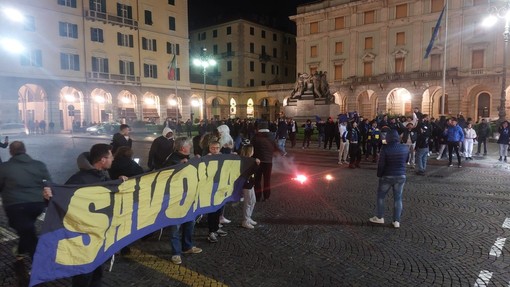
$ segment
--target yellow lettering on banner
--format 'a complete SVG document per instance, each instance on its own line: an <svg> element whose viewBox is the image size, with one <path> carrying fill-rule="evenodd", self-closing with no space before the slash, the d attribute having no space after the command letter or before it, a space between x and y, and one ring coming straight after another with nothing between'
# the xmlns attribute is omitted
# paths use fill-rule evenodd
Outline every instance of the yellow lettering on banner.
<svg viewBox="0 0 510 287"><path fill-rule="evenodd" d="M57 247L56 262L63 265L81 265L93 262L104 243L105 232L109 226L109 219L107 215L95 211L110 206L110 190L104 187L97 186L76 189L67 209L68 211L63 219L63 224L66 229L72 232L78 232L81 234L73 238L60 240Z"/></svg>
<svg viewBox="0 0 510 287"><path fill-rule="evenodd" d="M172 176L170 183L170 195L168 207L165 214L166 214L167 218L181 218L185 217L189 210L194 204L195 200L197 196L197 183L196 179L197 175L197 169L192 165L188 165ZM181 206L181 201L185 195L184 201ZM185 191L185 181L188 184ZM196 210L196 204L193 209Z"/></svg>
<svg viewBox="0 0 510 287"><path fill-rule="evenodd" d="M223 163L219 179L218 190L215 194L214 199L214 205L218 205L222 203L226 198L232 195L234 187L234 183L236 179L240 177L241 173L240 172L240 167L241 163L240 160L225 160Z"/></svg>
<svg viewBox="0 0 510 287"><path fill-rule="evenodd" d="M119 191L114 194L114 200L112 221L106 233L105 250L109 249L111 245L125 237L131 233L132 225L133 203L133 197L136 184L136 179L131 179L124 182L118 187Z"/></svg>
<svg viewBox="0 0 510 287"><path fill-rule="evenodd" d="M154 224L157 216L160 212L162 207L163 198L168 179L174 173L174 169L170 169L159 172L150 173L141 177L139 184L140 188L139 192L138 223L137 229L139 230L150 225ZM154 189L151 187L155 181Z"/></svg>
<svg viewBox="0 0 510 287"><path fill-rule="evenodd" d="M198 193L198 203L201 208L211 206L211 200L214 182L214 178L218 170L218 161L217 160L213 161L208 161L207 164L204 162L200 162L198 168L198 184L197 188L199 192Z"/></svg>

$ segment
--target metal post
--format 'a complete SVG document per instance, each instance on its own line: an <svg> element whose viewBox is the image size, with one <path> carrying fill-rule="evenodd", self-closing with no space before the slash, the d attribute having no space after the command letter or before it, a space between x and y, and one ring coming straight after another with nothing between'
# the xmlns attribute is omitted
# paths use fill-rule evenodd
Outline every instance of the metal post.
<svg viewBox="0 0 510 287"><path fill-rule="evenodd" d="M203 99L203 107L202 105L203 110L203 114L204 120L208 121L207 120L206 107L206 67L204 64L203 71L203 88L204 92Z"/></svg>
<svg viewBox="0 0 510 287"><path fill-rule="evenodd" d="M510 36L509 21L509 20L505 18L505 29L503 34L504 40L503 63L503 73L501 94L500 101L500 107L498 115L499 117L498 122L502 122L506 120L506 86L507 66L507 62L508 44Z"/></svg>

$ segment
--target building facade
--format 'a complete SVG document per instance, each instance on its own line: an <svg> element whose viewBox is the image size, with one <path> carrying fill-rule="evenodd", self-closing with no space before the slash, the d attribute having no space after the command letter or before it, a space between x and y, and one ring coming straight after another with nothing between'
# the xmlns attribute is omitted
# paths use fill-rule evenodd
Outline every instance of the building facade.
<svg viewBox="0 0 510 287"><path fill-rule="evenodd" d="M504 39L502 35L504 23L500 22L498 26L488 29L481 25L489 9L489 0L450 0L440 22L428 58L423 58L446 2L442 0L400 1L356 1L334 0L317 2L297 7L297 14L290 17L297 25L297 71L313 74L316 70L328 72L329 86L340 112L357 111L366 117L371 118L380 113L401 114L411 114L413 107L419 107L421 111L435 117L462 113L465 117L498 119L502 93L507 94L506 77L503 68ZM504 108L507 114L510 106L507 100ZM497 1L491 1L490 6L499 5Z"/></svg>

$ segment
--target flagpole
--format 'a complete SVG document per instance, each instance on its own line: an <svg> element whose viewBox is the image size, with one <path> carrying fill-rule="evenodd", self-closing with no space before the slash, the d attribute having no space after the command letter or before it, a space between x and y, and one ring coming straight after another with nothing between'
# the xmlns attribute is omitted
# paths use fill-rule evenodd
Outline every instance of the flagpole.
<svg viewBox="0 0 510 287"><path fill-rule="evenodd" d="M446 51L447 47L448 31L448 0L446 0L445 8L446 12L445 21L445 36L443 52L443 71L442 84L443 90L442 88L441 109L441 114L444 115L445 113L445 100L446 92L445 94L446 86L446 78L447 58L446 54L447 55Z"/></svg>
<svg viewBox="0 0 510 287"><path fill-rule="evenodd" d="M179 121L179 103L177 95L177 59L176 48L176 44L172 44L174 45L174 49L175 65L174 70L175 68L174 77L175 92L176 108L176 122L178 125Z"/></svg>

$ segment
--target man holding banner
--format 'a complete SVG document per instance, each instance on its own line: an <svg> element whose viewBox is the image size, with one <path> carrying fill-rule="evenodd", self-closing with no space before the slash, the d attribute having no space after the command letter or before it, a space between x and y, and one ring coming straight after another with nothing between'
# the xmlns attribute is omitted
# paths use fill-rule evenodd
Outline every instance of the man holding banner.
<svg viewBox="0 0 510 287"><path fill-rule="evenodd" d="M112 146L107 144L94 144L90 150L89 157L86 159L87 163L79 162L78 163L82 168L68 179L66 184L89 184L107 181L110 180L106 171L111 167L113 159L112 151ZM97 287L101 286L101 281L103 273L104 272L101 265L89 273L73 276L72 281L72 287ZM52 196L52 192L50 188L45 188L44 193L44 197L49 200ZM83 168L88 164L88 168ZM83 157L80 158L83 162Z"/></svg>

